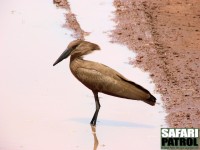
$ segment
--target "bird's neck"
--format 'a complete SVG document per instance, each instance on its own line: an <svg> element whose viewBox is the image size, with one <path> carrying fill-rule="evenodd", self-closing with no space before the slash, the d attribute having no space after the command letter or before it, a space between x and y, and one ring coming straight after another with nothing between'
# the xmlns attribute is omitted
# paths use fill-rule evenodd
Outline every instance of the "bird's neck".
<svg viewBox="0 0 200 150"><path fill-rule="evenodd" d="M83 68L87 66L88 68L88 62L92 62L91 61L83 59L84 56L90 53L85 54L87 53L81 55L80 53L76 53L76 54L71 55L70 60L70 67L71 71L75 76L77 68L82 67L83 67Z"/></svg>
<svg viewBox="0 0 200 150"><path fill-rule="evenodd" d="M82 58L83 57L75 57L71 56L70 59L70 69L71 71L75 76L77 68L81 67L83 65L84 61Z"/></svg>

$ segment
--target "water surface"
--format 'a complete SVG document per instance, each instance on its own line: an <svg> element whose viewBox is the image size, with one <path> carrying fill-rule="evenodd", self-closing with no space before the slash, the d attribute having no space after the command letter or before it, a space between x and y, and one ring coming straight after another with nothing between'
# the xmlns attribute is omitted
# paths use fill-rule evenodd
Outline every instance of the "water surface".
<svg viewBox="0 0 200 150"><path fill-rule="evenodd" d="M0 150L16 150L20 149L29 150L53 150L57 149L61 150L86 149L114 149L160 149L160 128L164 123L164 114L159 111L163 111L160 105L152 107L142 102L126 100L101 94L100 95L101 108L95 134L92 130L89 124L95 109L94 99L91 91L86 88L74 78L69 69L69 59L61 63L54 67L51 66L65 48L70 41L74 40L71 36L71 31L61 27L65 20L64 16L65 10L58 9L53 5L52 1L41 1L37 0L33 1L20 0L16 1L12 0L7 1L3 0L0 10L0 17L1 21L0 36L1 43L0 48L1 53L0 58L1 77L0 80ZM151 81L148 74L143 72L139 69L129 65L129 57L133 58L136 55L124 46L116 44L111 44L108 35L108 31L114 28L114 24L111 20L113 16L112 12L114 8L111 1L105 1L89 0L83 3L79 0L70 1L72 12L75 13L80 24L83 29L92 33L85 38L100 45L102 51L91 55L85 58L101 62L117 70L128 78L142 85L152 92L159 100L161 96L154 92L154 85ZM87 7L90 5L94 7Z"/></svg>

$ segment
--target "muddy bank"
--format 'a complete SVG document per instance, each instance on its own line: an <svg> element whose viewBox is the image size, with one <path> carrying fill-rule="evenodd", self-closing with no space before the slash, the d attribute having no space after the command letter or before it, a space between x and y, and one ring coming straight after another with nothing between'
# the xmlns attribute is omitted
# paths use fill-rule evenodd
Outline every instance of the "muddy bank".
<svg viewBox="0 0 200 150"><path fill-rule="evenodd" d="M67 13L65 14L66 18L66 23L62 26L65 27L73 31L72 36L73 37L79 39L84 39L84 35L90 34L85 32L81 29L80 25L77 20L75 14L72 13L71 9L67 0L53 0L53 2L56 6L67 10Z"/></svg>
<svg viewBox="0 0 200 150"><path fill-rule="evenodd" d="M116 8L116 19L117 25L116 30L113 31L113 35L114 41L122 43L127 45L138 53L138 57L133 63L149 71L155 83L156 83L157 91L161 93L164 101L165 108L168 114L167 121L170 127L200 127L200 81L200 42L200 2L196 0L186 1L188 0L176 0L172 1L160 0L155 0L125 1L115 0L114 4Z"/></svg>
<svg viewBox="0 0 200 150"><path fill-rule="evenodd" d="M162 94L165 107L168 113L167 120L170 127L200 127L200 112L199 108L200 104L200 97L199 93L200 85L200 70L199 66L200 46L199 42L200 38L200 13L198 9L200 6L200 2L194 0L190 1L184 0L167 1L163 0L160 1L156 0L139 0L125 1L115 0L114 4L116 8L115 12L116 16L115 20L117 25L112 35L113 41L126 45L131 49L138 53L137 59L131 63L137 65L150 72L153 79L156 84L156 90ZM66 26L74 31L74 37L83 39L86 32L82 30L76 19L76 16L72 13L68 4L65 0L54 0L54 3L61 7L65 8L69 11L66 15L67 22Z"/></svg>

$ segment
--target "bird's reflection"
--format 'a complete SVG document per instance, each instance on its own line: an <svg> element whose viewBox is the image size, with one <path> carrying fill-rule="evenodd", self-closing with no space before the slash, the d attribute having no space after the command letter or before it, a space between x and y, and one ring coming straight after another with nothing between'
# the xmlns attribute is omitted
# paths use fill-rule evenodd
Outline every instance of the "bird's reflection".
<svg viewBox="0 0 200 150"><path fill-rule="evenodd" d="M99 144L96 134L96 127L91 125L91 128L94 139L94 143L93 150L97 150L98 144Z"/></svg>

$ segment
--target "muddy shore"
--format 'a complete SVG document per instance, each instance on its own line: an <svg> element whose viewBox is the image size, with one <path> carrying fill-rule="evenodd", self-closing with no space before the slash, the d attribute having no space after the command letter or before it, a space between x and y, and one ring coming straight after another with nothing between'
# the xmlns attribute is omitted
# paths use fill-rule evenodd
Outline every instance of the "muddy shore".
<svg viewBox="0 0 200 150"><path fill-rule="evenodd" d="M136 60L132 60L132 64L139 66L145 70L150 72L153 79L156 84L156 89L162 96L162 98L167 115L166 120L170 127L196 127L200 128L200 66L200 8L200 2L197 0L149 0L126 0L128 1L115 0L114 5L116 8L115 15L116 29L112 33L113 42L121 43L127 46L138 54ZM64 0L54 0L54 3L58 6L67 9L66 18L67 22L65 26L74 31L74 37L84 39L84 37L87 33L81 29L81 27L77 21L75 15L71 11L68 3Z"/></svg>

